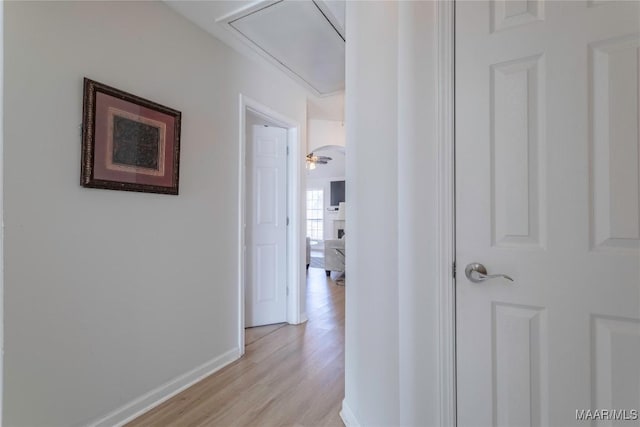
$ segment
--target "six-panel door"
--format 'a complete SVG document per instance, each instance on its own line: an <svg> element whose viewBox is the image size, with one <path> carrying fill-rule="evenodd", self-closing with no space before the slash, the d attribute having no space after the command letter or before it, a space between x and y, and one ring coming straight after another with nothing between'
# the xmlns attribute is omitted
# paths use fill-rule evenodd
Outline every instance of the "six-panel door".
<svg viewBox="0 0 640 427"><path fill-rule="evenodd" d="M630 418L640 407L640 208L639 85L640 11L638 2L578 1L495 1L456 1L456 130L457 360L458 420L460 426L553 426L590 425L577 419L576 410L617 409ZM477 285L464 278L464 267L473 261L486 265L489 274L504 273L514 278L514 283L498 278ZM595 420L595 425L615 425L621 421Z"/></svg>

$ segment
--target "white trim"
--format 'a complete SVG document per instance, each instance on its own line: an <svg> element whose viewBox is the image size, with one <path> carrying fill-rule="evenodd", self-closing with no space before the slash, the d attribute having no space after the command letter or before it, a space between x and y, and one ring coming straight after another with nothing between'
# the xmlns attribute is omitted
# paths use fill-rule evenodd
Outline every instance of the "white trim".
<svg viewBox="0 0 640 427"><path fill-rule="evenodd" d="M239 348L234 348L188 372L175 378L113 411L107 415L99 419L88 424L88 427L119 427L129 422L145 413L169 399L194 384L200 381L236 360L240 357Z"/></svg>
<svg viewBox="0 0 640 427"><path fill-rule="evenodd" d="M438 299L438 373L439 418L438 426L456 426L456 364L455 341L455 281L452 274L452 267L455 260L455 128L454 89L455 79L454 56L455 40L455 1L437 1L436 6L437 74L437 122L438 160L437 183L438 195L437 199L438 207Z"/></svg>
<svg viewBox="0 0 640 427"><path fill-rule="evenodd" d="M342 420L346 427L360 427L360 424L356 418L352 411L347 404L344 399L342 403L342 408L339 414Z"/></svg>
<svg viewBox="0 0 640 427"><path fill-rule="evenodd" d="M271 109L240 93L239 98L240 127L239 132L239 192L238 207L240 217L238 235L239 248L238 257L238 314L238 344L241 354L244 354L244 320L245 255L246 193L246 112L249 111L277 125L287 129L287 142L289 149L289 155L287 161L288 180L287 199L287 214L290 220L287 232L287 284L289 291L287 302L287 322L291 324L298 324L303 322L301 300L303 280L302 275L304 268L301 254L302 242L304 238L301 227L302 211L301 197L302 185L302 163L304 159L301 149L301 131L298 122Z"/></svg>
<svg viewBox="0 0 640 427"><path fill-rule="evenodd" d="M304 253L306 245L306 234L303 230L305 214L304 213L304 188L302 175L305 168L304 164L305 154L302 149L301 140L301 128L296 122L289 122L288 139L289 154L288 159L288 216L290 221L288 231L288 282L290 290L289 294L287 322L291 324L298 324L303 323L301 312L307 308L302 306L301 300L306 288L306 263Z"/></svg>
<svg viewBox="0 0 640 427"><path fill-rule="evenodd" d="M242 94L240 94L239 103L239 156L238 165L239 175L238 179L239 185L238 212L239 217L238 240L238 270L237 274L238 280L238 347L241 355L245 354L245 336L244 332L245 316L244 284L245 280L245 253L246 249L245 244L245 220L246 216L245 201L246 185L245 180L246 166L245 162L246 152L246 106Z"/></svg>
<svg viewBox="0 0 640 427"><path fill-rule="evenodd" d="M3 61L4 31L3 25L4 19L4 0L0 4L0 223L1 221L0 230L0 426L2 426L3 416L3 392L4 377L3 373L4 361L3 363L4 349L4 250L4 216L3 203L4 199L3 184L4 143L3 138L4 133L3 126L3 105L4 101L3 92L4 75L3 77L4 65Z"/></svg>

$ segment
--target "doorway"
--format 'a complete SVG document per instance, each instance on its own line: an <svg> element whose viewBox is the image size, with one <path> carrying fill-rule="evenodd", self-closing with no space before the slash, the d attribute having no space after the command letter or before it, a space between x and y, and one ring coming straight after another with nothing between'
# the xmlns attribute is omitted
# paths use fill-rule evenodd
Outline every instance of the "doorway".
<svg viewBox="0 0 640 427"><path fill-rule="evenodd" d="M241 242L239 254L238 312L238 345L243 354L245 346L246 304L256 300L258 296L263 301L280 299L274 306L277 311L284 309L284 313L276 313L277 318L292 324L304 323L304 296L305 288L304 275L305 269L303 256L301 256L303 235L301 181L300 125L293 120L245 96L240 95L240 146L239 209L240 215L239 240ZM261 209L269 221L261 222L277 222L277 228L279 270L275 274L271 274L270 280L257 283L264 287L260 290L255 289L255 280L250 284L249 279L256 276L246 273L257 266L270 264L276 252L265 245L260 255L247 249L248 237L255 236L250 228L255 217L250 209L255 207L253 196L253 185L247 181L254 179L253 170L247 166L254 163L247 158L251 151L249 137L253 138L252 132L247 132L247 126L266 129L262 147L263 151L284 150L284 171L268 170L261 182L278 192L278 198L265 201ZM277 205L268 205L278 199ZM247 301L247 296L251 297L253 301ZM250 292L247 286L253 286Z"/></svg>

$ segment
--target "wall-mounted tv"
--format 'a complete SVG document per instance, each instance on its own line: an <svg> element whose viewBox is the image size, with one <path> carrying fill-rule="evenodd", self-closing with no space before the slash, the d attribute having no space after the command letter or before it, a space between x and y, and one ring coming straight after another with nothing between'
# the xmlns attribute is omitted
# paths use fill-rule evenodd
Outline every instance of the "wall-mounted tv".
<svg viewBox="0 0 640 427"><path fill-rule="evenodd" d="M341 181L331 181L330 193L331 195L331 206L338 206L340 202L345 202L345 181L343 180Z"/></svg>

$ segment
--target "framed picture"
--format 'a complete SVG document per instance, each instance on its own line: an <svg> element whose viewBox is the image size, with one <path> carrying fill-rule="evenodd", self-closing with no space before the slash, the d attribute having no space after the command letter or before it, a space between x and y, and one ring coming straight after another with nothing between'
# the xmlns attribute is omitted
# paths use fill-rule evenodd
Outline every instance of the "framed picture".
<svg viewBox="0 0 640 427"><path fill-rule="evenodd" d="M85 77L84 82L82 145L81 185L85 187L170 194L178 195L181 112L175 110L124 92L89 79Z"/></svg>

